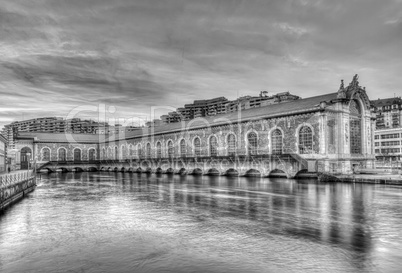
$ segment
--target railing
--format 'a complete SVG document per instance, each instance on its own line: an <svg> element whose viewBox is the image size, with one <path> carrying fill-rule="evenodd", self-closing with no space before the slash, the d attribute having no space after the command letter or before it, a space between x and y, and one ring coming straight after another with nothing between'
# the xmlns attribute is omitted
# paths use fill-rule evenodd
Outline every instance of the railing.
<svg viewBox="0 0 402 273"><path fill-rule="evenodd" d="M33 172L31 171L27 171L25 172L19 172L15 173L7 174L0 175L0 189L2 190L14 184L22 181L27 180L33 177Z"/></svg>

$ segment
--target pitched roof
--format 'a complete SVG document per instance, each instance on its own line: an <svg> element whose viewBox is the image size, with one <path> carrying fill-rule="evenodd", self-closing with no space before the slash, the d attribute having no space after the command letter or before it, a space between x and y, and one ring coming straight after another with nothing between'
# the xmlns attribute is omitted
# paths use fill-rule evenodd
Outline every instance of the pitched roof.
<svg viewBox="0 0 402 273"><path fill-rule="evenodd" d="M19 132L17 138L36 138L35 141L38 142L44 142L67 143L71 143L75 142L80 143L97 143L100 141L104 140L105 136L96 134L79 134L57 133L34 132Z"/></svg>
<svg viewBox="0 0 402 273"><path fill-rule="evenodd" d="M402 99L399 97L392 97L394 98L389 98L374 100L371 101L372 104L377 107L380 106L386 106L396 104L400 104L402 103Z"/></svg>
<svg viewBox="0 0 402 273"><path fill-rule="evenodd" d="M153 127L152 128L146 127L141 130L137 130L125 133L124 139L133 138L148 135L151 133L156 134L166 133L188 129L194 129L230 123L235 123L264 118L269 118L295 114L305 112L320 110L320 102L329 102L337 98L337 93L331 93L329 94L286 102L248 109L237 112L233 112L225 114L222 114L211 117L206 117L198 118L184 122L171 123ZM113 137L107 139L110 141L114 140Z"/></svg>

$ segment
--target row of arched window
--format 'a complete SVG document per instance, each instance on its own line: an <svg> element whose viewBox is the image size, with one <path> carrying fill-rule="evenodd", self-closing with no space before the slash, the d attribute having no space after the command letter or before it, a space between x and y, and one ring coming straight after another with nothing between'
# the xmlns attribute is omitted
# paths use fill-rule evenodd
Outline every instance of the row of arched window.
<svg viewBox="0 0 402 273"><path fill-rule="evenodd" d="M41 149L41 160L44 161L51 161L51 149L47 147L45 147ZM67 149L63 147L60 147L57 151L57 161L67 161ZM76 147L73 151L73 160L76 161L82 161L82 153L81 149L77 148ZM95 148L91 148L87 150L88 156L88 160L91 161L96 160L96 152Z"/></svg>
<svg viewBox="0 0 402 273"><path fill-rule="evenodd" d="M142 144L139 143L134 146L130 143L127 148L124 144L121 148L122 158L146 157L148 158L152 157L152 148L151 143L147 142L143 151ZM298 143L299 153L302 154L312 153L313 145L313 132L310 126L302 126L298 132ZM192 156L202 156L202 146L200 137L194 137L192 144L192 153L188 154L187 144L185 139L181 139L178 145L178 152L177 156L181 157ZM271 154L282 154L284 150L283 132L279 129L274 129L271 133ZM253 131L247 134L247 143L246 147L248 155L254 155L258 154L259 145L258 144L258 137L257 133ZM226 139L226 149L228 157L236 155L237 149L237 145L236 136L233 134L229 134ZM111 147L101 149L101 159L119 159L119 150L117 146L113 148ZM219 147L217 136L212 136L209 138L208 149L208 156L215 156L219 155L218 151ZM173 140L168 140L166 148L168 158L176 156ZM155 157L160 158L164 157L163 154L162 144L159 140L155 146Z"/></svg>

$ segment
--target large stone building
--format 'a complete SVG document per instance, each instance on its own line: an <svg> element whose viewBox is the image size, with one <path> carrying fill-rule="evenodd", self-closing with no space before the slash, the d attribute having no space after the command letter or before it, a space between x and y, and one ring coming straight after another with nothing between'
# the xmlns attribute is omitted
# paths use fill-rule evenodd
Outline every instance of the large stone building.
<svg viewBox="0 0 402 273"><path fill-rule="evenodd" d="M374 139L375 117L372 112L370 102L364 89L359 86L357 74L348 86L344 87L343 80L338 92L278 104L274 104L225 114L145 128L127 133L123 136L109 136L101 140L95 136L82 136L67 134L57 140L51 135L19 135L18 146L22 154L23 149L29 148L40 162L86 161L103 160L98 167L103 168L102 164L121 162L124 169L137 168L144 162L150 171L169 169L176 171L183 169L191 172L198 169L207 174L213 168L218 174L226 174L232 170L241 175L253 170L263 176L267 175L276 170L286 172L288 177L293 177L299 172L351 172L356 165L365 168L374 168ZM243 163L235 160L244 159Z"/></svg>

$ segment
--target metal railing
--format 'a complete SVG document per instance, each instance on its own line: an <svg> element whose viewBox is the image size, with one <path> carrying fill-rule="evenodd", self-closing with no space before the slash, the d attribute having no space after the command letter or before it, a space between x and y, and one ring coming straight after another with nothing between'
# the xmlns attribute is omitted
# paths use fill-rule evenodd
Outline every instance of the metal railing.
<svg viewBox="0 0 402 273"><path fill-rule="evenodd" d="M33 171L23 171L19 172L7 174L4 174L0 175L0 190L2 190L16 183L18 183L22 181L27 180L33 177L34 176Z"/></svg>

